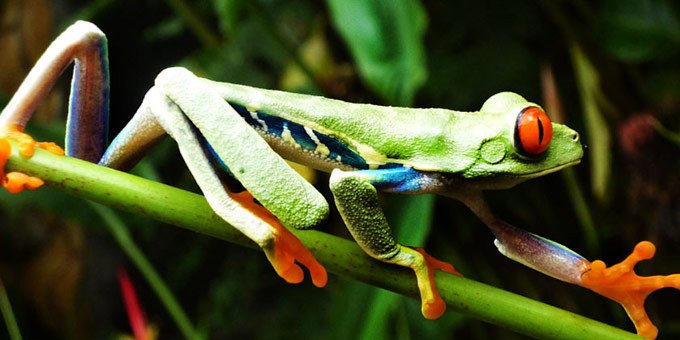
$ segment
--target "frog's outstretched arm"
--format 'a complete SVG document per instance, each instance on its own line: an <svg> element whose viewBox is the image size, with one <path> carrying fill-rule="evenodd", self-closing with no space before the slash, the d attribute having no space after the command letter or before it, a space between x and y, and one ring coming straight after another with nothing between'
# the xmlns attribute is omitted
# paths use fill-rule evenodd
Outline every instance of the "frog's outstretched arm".
<svg viewBox="0 0 680 340"><path fill-rule="evenodd" d="M330 180L330 187L339 211L349 230L362 249L371 256L381 261L411 268L415 272L421 299L421 310L424 316L429 319L436 319L444 313L446 305L438 293L434 279L434 270L439 269L450 273L459 275L451 265L437 260L430 256L421 249L411 248L398 244L392 236L390 228L383 212L378 202L377 189L395 192L412 192L423 191L428 178L418 171L408 167L401 167L393 169L367 170L345 172L337 169L332 172Z"/></svg>
<svg viewBox="0 0 680 340"><path fill-rule="evenodd" d="M501 253L510 258L552 277L590 289L621 304L634 324L639 335L648 338L655 338L659 332L647 315L644 305L645 300L650 293L663 288L671 288L680 289L680 274L662 276L640 277L634 271L635 265L642 260L651 259L655 252L655 246L649 241L640 242L626 259L620 263L607 268L604 262L598 260L591 262L569 249L557 243L515 227L495 217L479 193L467 197L461 200L489 227L496 237L495 243Z"/></svg>

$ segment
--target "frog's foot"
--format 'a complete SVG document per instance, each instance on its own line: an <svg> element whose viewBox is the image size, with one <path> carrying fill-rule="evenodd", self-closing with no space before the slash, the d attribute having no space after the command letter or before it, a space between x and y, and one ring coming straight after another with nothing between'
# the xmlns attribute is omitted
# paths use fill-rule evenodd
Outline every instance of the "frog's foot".
<svg viewBox="0 0 680 340"><path fill-rule="evenodd" d="M623 306L636 328L638 335L648 338L653 338L657 336L658 330L650 320L644 307L645 300L649 294L659 289L670 287L680 290L680 274L664 276L653 276L645 277L639 276L634 272L634 268L637 263L643 260L651 259L655 253L655 246L650 242L644 241L637 244L632 253L620 263L607 268L604 262L598 260L591 263L590 270L583 272L580 285L617 302Z"/></svg>
<svg viewBox="0 0 680 340"><path fill-rule="evenodd" d="M32 137L22 132L20 128L15 126L6 127L3 135L0 139L0 180L4 188L9 192L15 194L25 190L35 190L45 183L39 178L31 176L18 172L5 173L4 170L5 165L11 153L11 147L7 139L15 140L19 145L19 152L25 157L31 157L36 146L43 148L55 154L63 155L64 151L60 147L53 143L36 142Z"/></svg>
<svg viewBox="0 0 680 340"><path fill-rule="evenodd" d="M436 270L441 270L448 273L461 276L454 268L451 264L439 260L426 253L422 248L412 248L404 246L400 246L400 252L387 262L393 263L413 269L416 275L418 288L420 293L421 301L421 311L424 317L428 319L437 319L446 311L446 304L441 297L436 286L434 274Z"/></svg>
<svg viewBox="0 0 680 340"><path fill-rule="evenodd" d="M238 193L230 193L230 196L259 217L273 228L273 241L263 247L265 254L279 276L289 283L300 283L304 278L304 273L300 265L305 266L309 271L314 285L318 287L324 287L327 282L327 273L324 267L318 262L307 248L302 244L298 238L282 225L274 215L261 205L255 203L253 196L246 191Z"/></svg>
<svg viewBox="0 0 680 340"><path fill-rule="evenodd" d="M19 152L25 157L32 157L35 151L35 147L39 147L57 155L64 155L65 153L63 149L53 142L37 142L29 135L23 132L23 128L17 125L11 125L4 128L3 138L7 138L16 141L19 145Z"/></svg>
<svg viewBox="0 0 680 340"><path fill-rule="evenodd" d="M6 138L0 138L0 179L2 186L9 192L13 194L19 193L25 189L33 190L43 185L43 181L38 178L29 176L19 172L15 172L5 173L4 168L7 161L11 153L11 147Z"/></svg>

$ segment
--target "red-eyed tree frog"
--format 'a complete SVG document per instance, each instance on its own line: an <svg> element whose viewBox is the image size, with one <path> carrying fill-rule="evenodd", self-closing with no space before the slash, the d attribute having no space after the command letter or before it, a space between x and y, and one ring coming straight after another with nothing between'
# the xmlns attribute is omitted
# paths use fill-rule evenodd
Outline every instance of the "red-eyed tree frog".
<svg viewBox="0 0 680 340"><path fill-rule="evenodd" d="M72 25L49 46L0 115L0 167L9 155L7 138L19 140L23 154L29 157L35 144L23 131L30 117L65 68L75 62L65 146L65 154L119 169L129 169L166 133L174 138L186 163L214 212L261 246L277 273L291 284L304 280L301 265L308 267L313 284L324 287L328 277L325 270L286 227L301 229L313 227L325 218L330 207L322 195L284 162L284 158L330 173L330 186L336 206L355 240L368 255L380 261L410 268L416 273L424 317L435 320L447 309L434 284L434 269L458 274L450 264L434 259L423 250L401 245L395 241L378 202L378 191L410 194L435 193L461 200L493 231L496 246L504 255L555 278L588 288L622 304L641 335L654 338L658 332L647 316L643 305L647 294L664 287L680 288L680 275L640 277L632 270L638 261L651 258L655 250L650 242L641 242L623 263L607 268L601 261L591 262L563 246L513 226L496 217L487 206L481 192L509 188L528 179L542 176L579 163L584 153L577 132L563 125L552 123L541 107L509 91L491 96L477 112L462 112L443 109L419 109L357 104L315 96L287 93L201 79L184 68L168 68L159 74L133 119L106 148L109 93L107 45L105 35L93 24L81 21ZM3 185L13 192L40 187L41 180L27 175L3 172ZM242 183L247 192L229 193L222 180L227 173ZM59 153L60 148L52 144L37 145Z"/></svg>

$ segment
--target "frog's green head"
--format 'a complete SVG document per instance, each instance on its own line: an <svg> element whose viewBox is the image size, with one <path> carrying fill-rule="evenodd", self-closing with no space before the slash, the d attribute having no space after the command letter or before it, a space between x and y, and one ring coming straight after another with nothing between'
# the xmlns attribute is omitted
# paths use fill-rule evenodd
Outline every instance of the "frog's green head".
<svg viewBox="0 0 680 340"><path fill-rule="evenodd" d="M579 163L583 155L583 149L577 132L561 124L552 123L541 107L514 93L504 92L490 97L483 105L480 114L494 116L484 128L484 137L479 139L475 160L464 172L465 177L481 180L482 186L496 189L509 187L531 178L542 176Z"/></svg>

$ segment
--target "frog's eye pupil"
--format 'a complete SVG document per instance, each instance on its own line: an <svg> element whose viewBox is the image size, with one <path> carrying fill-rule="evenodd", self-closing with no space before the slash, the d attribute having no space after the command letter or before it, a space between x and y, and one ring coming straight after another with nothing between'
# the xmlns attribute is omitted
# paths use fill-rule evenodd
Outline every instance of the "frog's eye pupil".
<svg viewBox="0 0 680 340"><path fill-rule="evenodd" d="M537 107L528 107L520 112L517 118L515 129L515 146L521 154L528 155L538 155L544 152L548 147L551 141L553 131L551 121L545 112L541 109Z"/></svg>

